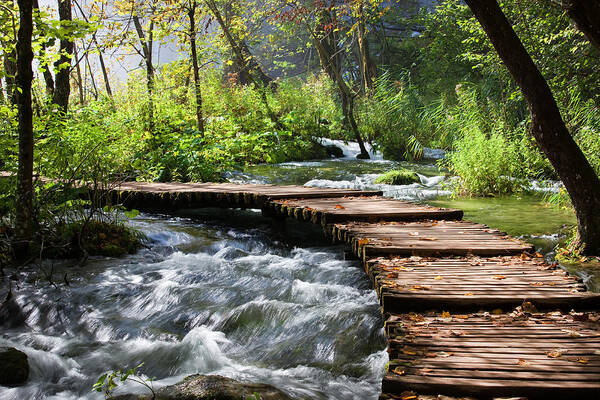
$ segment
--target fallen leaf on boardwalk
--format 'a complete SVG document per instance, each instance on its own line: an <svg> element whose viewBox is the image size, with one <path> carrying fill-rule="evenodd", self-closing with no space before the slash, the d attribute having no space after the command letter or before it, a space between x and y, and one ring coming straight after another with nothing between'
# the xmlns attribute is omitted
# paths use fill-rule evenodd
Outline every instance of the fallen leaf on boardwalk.
<svg viewBox="0 0 600 400"><path fill-rule="evenodd" d="M523 366L529 366L530 364L531 363L523 359L519 359L517 363L518 365Z"/></svg>
<svg viewBox="0 0 600 400"><path fill-rule="evenodd" d="M453 317L460 319L468 319L469 317L469 315L456 315Z"/></svg>
<svg viewBox="0 0 600 400"><path fill-rule="evenodd" d="M558 358L562 356L563 354L567 352L567 350L563 349L559 349L557 350L556 350L549 352L546 353L549 358Z"/></svg>
<svg viewBox="0 0 600 400"><path fill-rule="evenodd" d="M341 210L345 209L345 207L339 204L336 204L334 208L336 209L340 209Z"/></svg>
<svg viewBox="0 0 600 400"><path fill-rule="evenodd" d="M413 400L417 399L416 393L411 391L406 391L401 393L401 400Z"/></svg>
<svg viewBox="0 0 600 400"><path fill-rule="evenodd" d="M520 257L522 261L523 260L530 260L531 258L530 256L525 253L522 253Z"/></svg>
<svg viewBox="0 0 600 400"><path fill-rule="evenodd" d="M541 253L537 252L535 253L535 257L539 258L543 258L543 255Z"/></svg>
<svg viewBox="0 0 600 400"><path fill-rule="evenodd" d="M434 358L438 356L438 354L429 352L430 353L426 353L425 356L429 358Z"/></svg>
<svg viewBox="0 0 600 400"><path fill-rule="evenodd" d="M434 278L436 280L442 280L443 278L443 276L439 275Z"/></svg>
<svg viewBox="0 0 600 400"><path fill-rule="evenodd" d="M451 318L451 314L449 312L445 311L443 312L442 313L442 318Z"/></svg>
<svg viewBox="0 0 600 400"><path fill-rule="evenodd" d="M495 278L493 279L500 280L506 279L506 276L501 275L497 275L493 277Z"/></svg>
<svg viewBox="0 0 600 400"><path fill-rule="evenodd" d="M474 294L470 292L468 293L464 293L464 296L473 296Z"/></svg>
<svg viewBox="0 0 600 400"><path fill-rule="evenodd" d="M424 321L425 319L422 315L414 313L409 313L408 317L411 321L420 322Z"/></svg>
<svg viewBox="0 0 600 400"><path fill-rule="evenodd" d="M402 349L402 353L406 355L417 355L417 354L416 350L407 346L406 346Z"/></svg>
<svg viewBox="0 0 600 400"><path fill-rule="evenodd" d="M544 286L544 283L542 282L537 282L533 283L530 283L531 286Z"/></svg>
<svg viewBox="0 0 600 400"><path fill-rule="evenodd" d="M439 240L437 238L429 237L423 237L419 238L419 240L426 241L435 241Z"/></svg>
<svg viewBox="0 0 600 400"><path fill-rule="evenodd" d="M413 291L424 290L430 290L431 288L431 287L419 285L415 285L409 290Z"/></svg>
<svg viewBox="0 0 600 400"><path fill-rule="evenodd" d="M445 352L441 351L443 352L439 352L436 354L440 357L449 357L455 354L452 352Z"/></svg>
<svg viewBox="0 0 600 400"><path fill-rule="evenodd" d="M408 235L411 236L419 236L420 233L416 231L414 232L409 232Z"/></svg>
<svg viewBox="0 0 600 400"><path fill-rule="evenodd" d="M395 369L394 367L393 373L397 374L398 375L405 375L405 373L406 371L400 367L396 367Z"/></svg>
<svg viewBox="0 0 600 400"><path fill-rule="evenodd" d="M577 362L584 364L587 364L589 361L589 359L585 357L579 357L577 360Z"/></svg>
<svg viewBox="0 0 600 400"><path fill-rule="evenodd" d="M359 239L357 242L359 246L361 246L365 245L369 243L369 239L367 238L363 239Z"/></svg>

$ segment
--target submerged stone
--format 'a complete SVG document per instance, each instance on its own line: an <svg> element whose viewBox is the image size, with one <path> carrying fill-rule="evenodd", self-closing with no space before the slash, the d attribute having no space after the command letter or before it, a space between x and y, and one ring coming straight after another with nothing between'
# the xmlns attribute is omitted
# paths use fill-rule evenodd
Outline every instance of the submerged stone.
<svg viewBox="0 0 600 400"><path fill-rule="evenodd" d="M162 388L156 392L155 400L252 400L256 399L265 400L294 400L278 389L270 385L265 384L240 382L233 379L217 375L192 375L187 377L182 381L174 385ZM149 400L153 398L151 394L143 395L122 395L110 398L114 400Z"/></svg>
<svg viewBox="0 0 600 400"><path fill-rule="evenodd" d="M26 354L12 347L0 347L0 385L7 386L14 386L23 384L27 381L29 374L29 369L28 358Z"/></svg>
<svg viewBox="0 0 600 400"><path fill-rule="evenodd" d="M331 157L340 158L344 157L344 154L343 149L335 145L331 144L330 145L326 145L325 147L327 154Z"/></svg>

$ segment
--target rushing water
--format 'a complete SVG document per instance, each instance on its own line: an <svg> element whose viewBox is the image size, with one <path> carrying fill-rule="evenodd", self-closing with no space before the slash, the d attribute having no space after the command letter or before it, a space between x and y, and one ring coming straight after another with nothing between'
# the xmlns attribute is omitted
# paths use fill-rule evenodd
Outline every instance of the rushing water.
<svg viewBox="0 0 600 400"><path fill-rule="evenodd" d="M387 359L377 298L359 264L341 259L342 249L328 246L320 236L320 232L290 221L282 228L252 212L210 214L207 218L218 222L202 223L203 216L176 218L142 216L133 222L151 238L151 248L126 258L94 260L79 270L70 272L70 288L55 288L47 284L22 284L17 300L29 314L26 328L2 332L0 346L15 346L28 354L32 370L29 385L11 389L0 387L0 399L71 399L104 397L89 390L103 371L144 364L140 371L145 377L156 377L155 387L173 383L192 373L219 374L243 380L269 383L298 398L321 399L376 399L380 389L382 372ZM130 384L123 391L144 391L141 387ZM57 276L63 275L58 265Z"/></svg>
<svg viewBox="0 0 600 400"><path fill-rule="evenodd" d="M269 383L300 399L377 399L380 390L381 378L387 358L377 298L358 262L342 260L343 248L329 246L316 227L289 220L283 226L252 211L240 212L206 210L174 216L142 215L131 222L149 236L149 248L121 259L95 259L74 271L61 264L53 265L57 276L69 275L69 288L36 282L34 268L22 272L16 299L29 315L25 327L0 333L0 346L13 346L27 352L32 369L28 385L15 388L0 387L0 399L100 399L104 396L89 391L99 375L109 370L130 368L144 362L139 371L143 377L155 377L154 387L171 384L192 373L219 374L242 380ZM245 183L304 184L310 186L383 190L386 196L464 209L466 218L489 224L535 243L538 249L549 253L575 219L570 213L543 206L538 195L487 199L454 199L447 197L449 177L433 161L418 163L386 161L376 154L371 160L357 161L358 146L338 144L344 148L347 158L257 166L226 174L229 181ZM377 175L396 167L411 168L420 174L422 183L402 186L374 184ZM598 289L597 267L582 268L576 265L569 270L586 278L591 289ZM125 384L116 393L145 391L140 385Z"/></svg>

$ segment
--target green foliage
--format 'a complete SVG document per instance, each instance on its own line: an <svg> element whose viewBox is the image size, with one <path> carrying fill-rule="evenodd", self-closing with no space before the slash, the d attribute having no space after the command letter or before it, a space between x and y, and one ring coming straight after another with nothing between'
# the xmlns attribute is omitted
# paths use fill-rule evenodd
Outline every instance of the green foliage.
<svg viewBox="0 0 600 400"><path fill-rule="evenodd" d="M389 171L379 176L374 182L378 184L399 185L408 185L414 183L420 183L420 179L418 175L413 171L405 169L398 169Z"/></svg>
<svg viewBox="0 0 600 400"><path fill-rule="evenodd" d="M156 395L152 385L153 378L145 379L136 376L137 370L143 366L143 362L136 367L126 370L115 370L101 375L93 386L93 391L104 393L106 398L110 398L114 390L118 387L119 383L123 383L128 380L139 384L143 386L151 392L151 399L154 399Z"/></svg>

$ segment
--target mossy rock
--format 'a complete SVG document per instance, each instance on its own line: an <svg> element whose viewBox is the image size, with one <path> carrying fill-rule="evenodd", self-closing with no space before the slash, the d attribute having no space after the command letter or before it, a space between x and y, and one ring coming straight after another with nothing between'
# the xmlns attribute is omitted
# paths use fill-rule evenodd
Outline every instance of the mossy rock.
<svg viewBox="0 0 600 400"><path fill-rule="evenodd" d="M27 381L29 374L29 369L28 358L26 354L12 347L0 347L0 373L0 385L7 386L15 386L23 384Z"/></svg>
<svg viewBox="0 0 600 400"><path fill-rule="evenodd" d="M421 181L418 175L413 171L405 169L401 169L397 170L392 170L385 173L379 176L375 181L376 184L401 185L407 185L415 183L420 183Z"/></svg>
<svg viewBox="0 0 600 400"><path fill-rule="evenodd" d="M265 384L249 383L240 382L233 379L217 375L192 375L187 377L182 381L174 385L165 387L157 391L155 400L253 400L257 399L266 400L293 400L293 399L273 386ZM148 400L153 397L150 395L121 395L110 398L113 400Z"/></svg>

